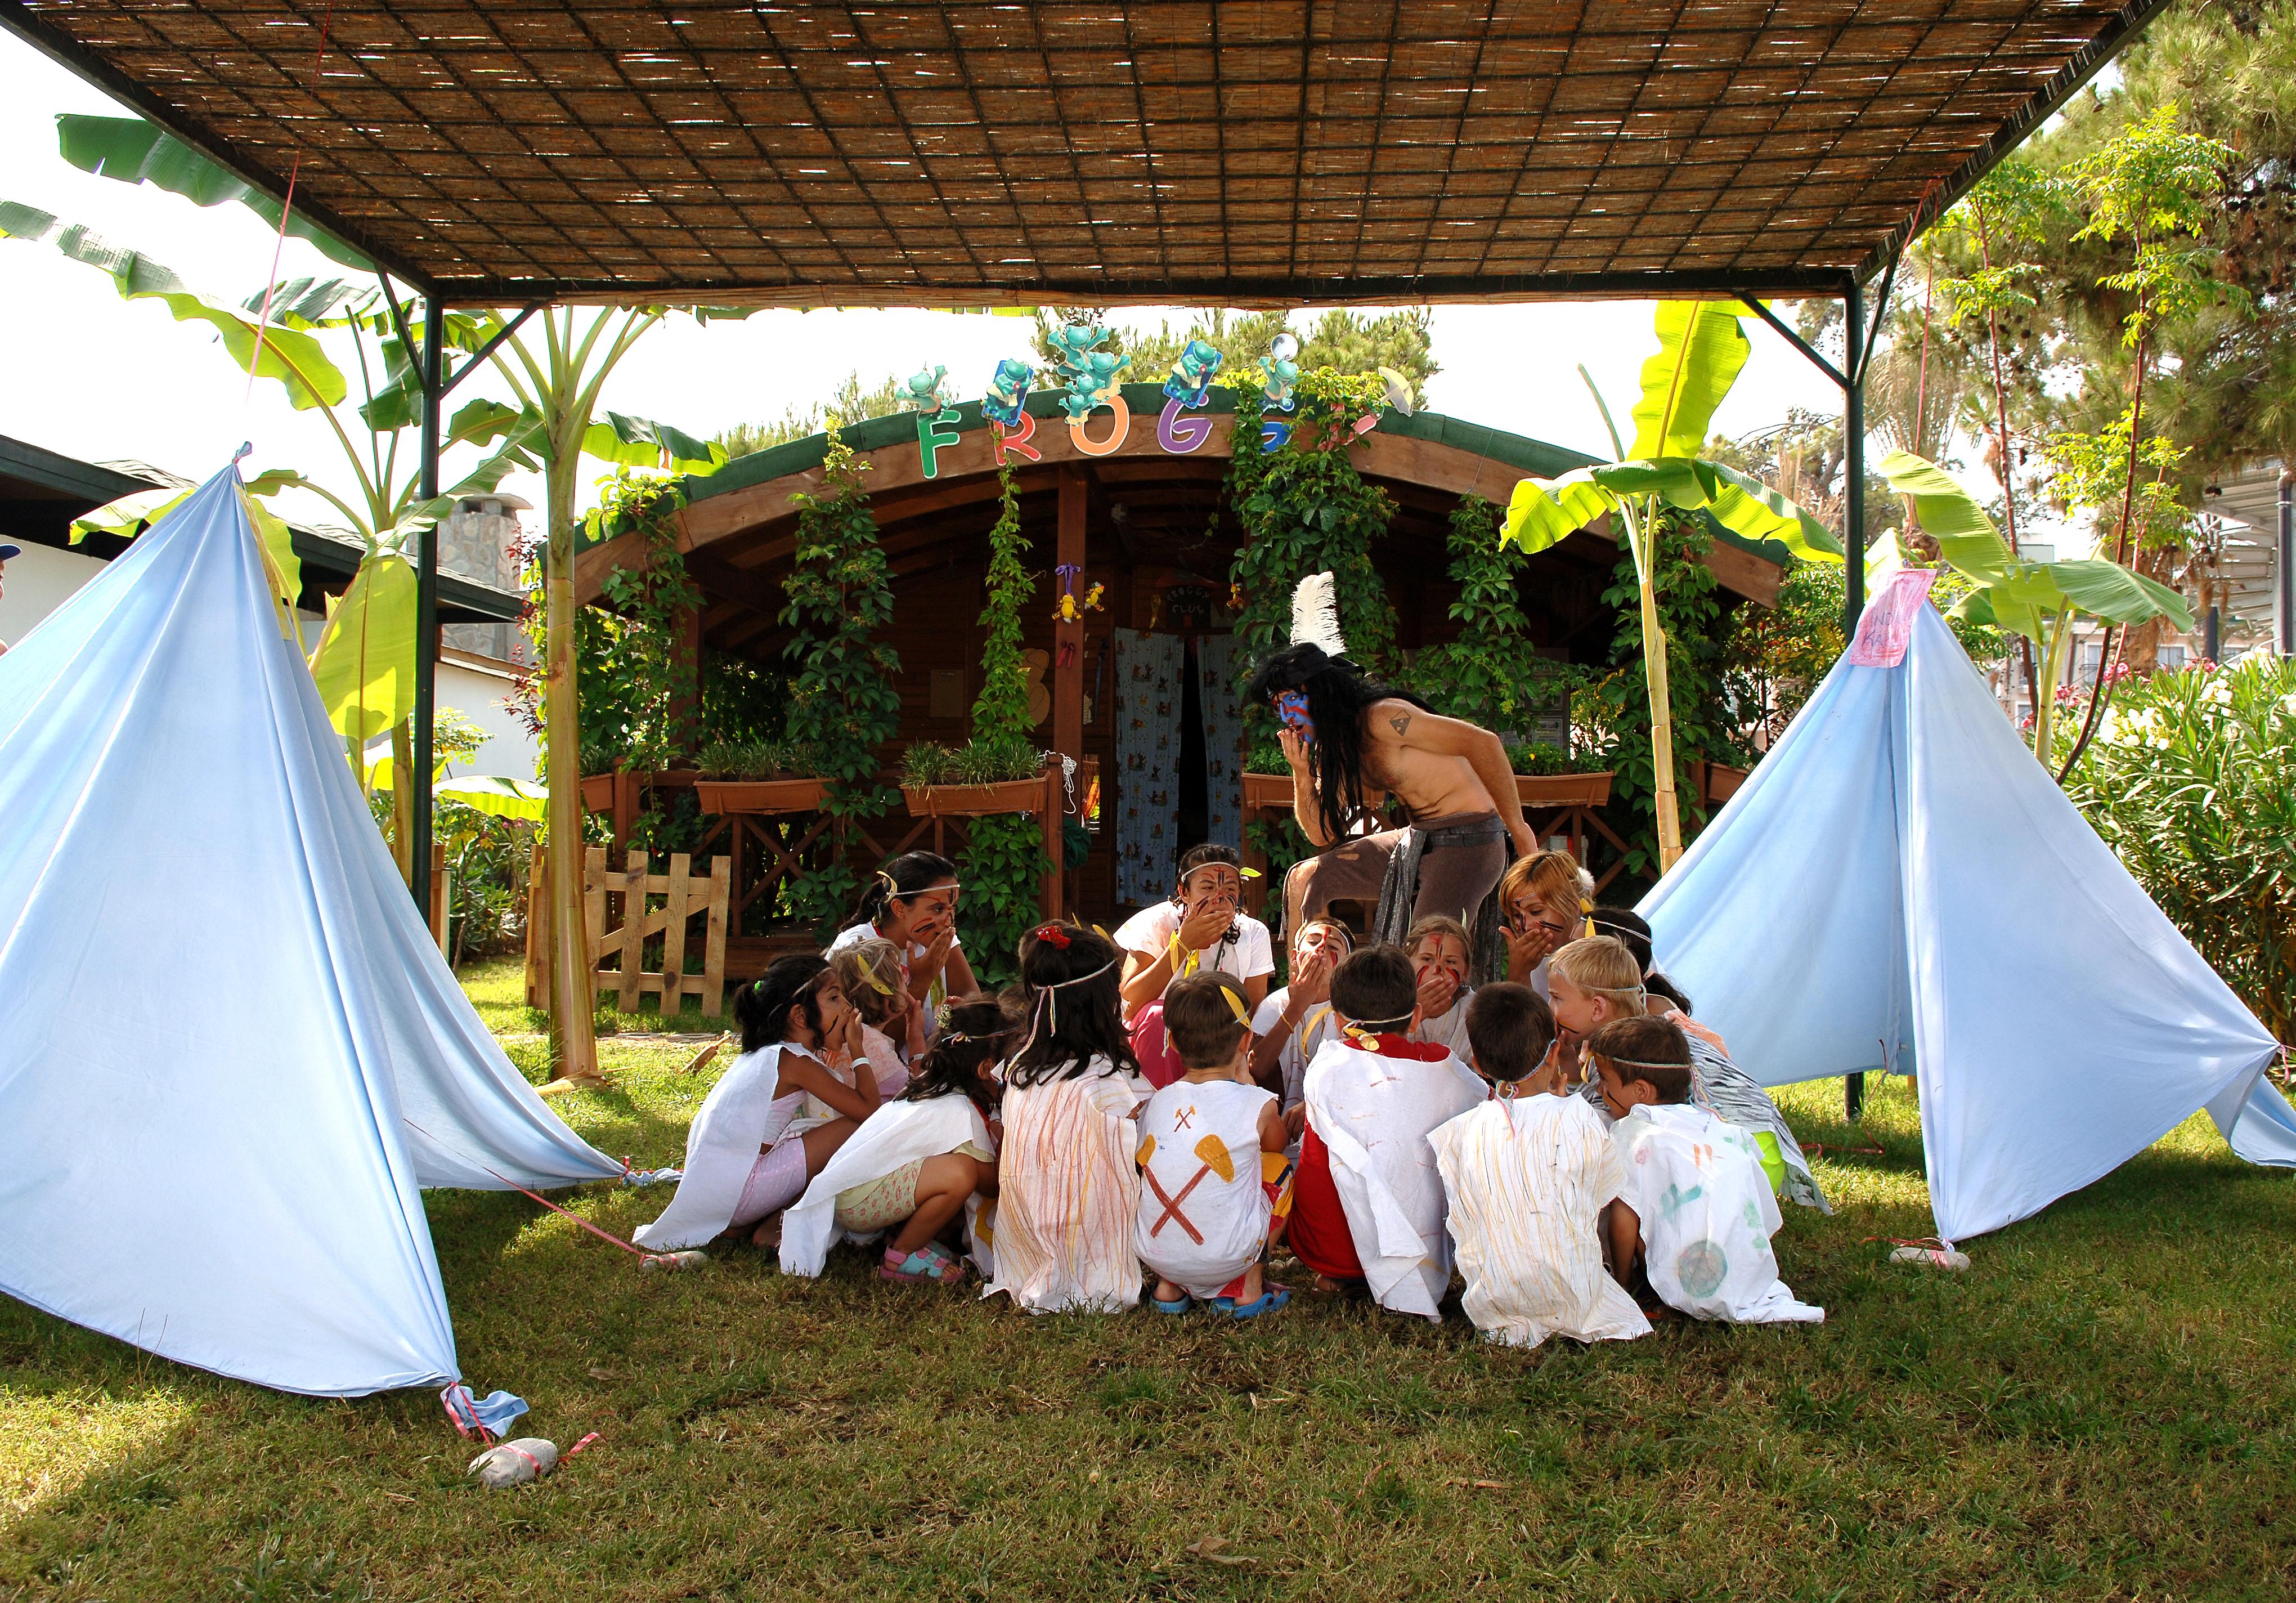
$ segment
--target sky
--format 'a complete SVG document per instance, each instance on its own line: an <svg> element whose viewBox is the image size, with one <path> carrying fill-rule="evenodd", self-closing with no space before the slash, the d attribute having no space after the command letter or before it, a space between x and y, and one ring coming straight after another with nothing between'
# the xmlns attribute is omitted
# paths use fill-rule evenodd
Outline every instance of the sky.
<svg viewBox="0 0 2296 1603"><path fill-rule="evenodd" d="M10 382L0 386L0 432L83 460L136 459L198 480L217 472L243 440L255 448L247 469L293 466L343 494L353 487L340 446L320 414L293 410L274 381L248 382L204 324L176 322L160 302L122 300L107 276L38 242L0 239L0 334L10 355ZM979 393L1000 358L1029 355L1029 324L1021 319L887 310L758 313L745 322L700 326L674 316L639 344L606 383L603 405L704 434L820 403L857 370L865 387L936 364L946 366L968 395ZM204 210L172 193L82 173L57 154L54 118L61 112L125 115L123 108L8 33L0 36L0 198L39 208L161 262L209 298L236 304L260 292L276 256L281 278L341 272L304 241L285 239L237 202ZM1441 366L1422 402L1426 408L1605 456L1608 436L1575 368L1584 363L1622 421L1653 342L1649 301L1434 308L1433 353ZM1838 414L1841 393L1775 332L1747 317L1752 356L1713 426L1735 437L1783 422L1791 407ZM1128 327L1187 320L1185 309L1149 308L1109 313L1110 323ZM455 405L474 394L508 394L494 374L480 373L455 392ZM540 505L539 480L520 476L503 487ZM314 499L286 509L321 522L340 521ZM450 456L444 467L450 484L463 462Z"/></svg>

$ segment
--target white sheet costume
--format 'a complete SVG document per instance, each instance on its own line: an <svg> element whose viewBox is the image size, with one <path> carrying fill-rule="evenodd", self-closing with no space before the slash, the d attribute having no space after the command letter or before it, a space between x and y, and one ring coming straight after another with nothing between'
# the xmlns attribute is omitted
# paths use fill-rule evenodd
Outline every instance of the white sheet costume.
<svg viewBox="0 0 2296 1603"><path fill-rule="evenodd" d="M1423 1020L1410 1032L1410 1039L1424 1043L1442 1046L1463 1063L1468 1063L1472 1048L1466 1028L1466 1015L1473 993L1471 987L1459 991L1451 1007L1445 1013L1433 1018Z"/></svg>
<svg viewBox="0 0 2296 1603"><path fill-rule="evenodd" d="M1439 1303L1448 1285L1452 1260L1445 1226L1445 1194L1427 1133L1487 1098L1487 1088L1461 1061L1447 1054L1431 1060L1385 1056L1338 1040L1323 1046L1308 1067L1304 1089L1307 1120L1329 1154L1331 1173L1368 1287L1383 1307L1439 1321Z"/></svg>
<svg viewBox="0 0 2296 1603"><path fill-rule="evenodd" d="M1799 1303L1780 1278L1769 1239L1783 1220L1752 1133L1690 1104L1636 1106L1611 1128L1626 1170L1620 1195L1639 1217L1646 1268L1652 1288L1669 1305L1697 1318L1740 1322L1823 1321L1824 1310Z"/></svg>
<svg viewBox="0 0 2296 1603"><path fill-rule="evenodd" d="M992 1226L996 1278L983 1288L983 1297L1004 1292L1028 1311L1119 1311L1137 1304L1142 1286L1141 1267L1132 1243L1141 1184L1135 1161L1136 1130L1129 1115L1152 1092L1137 1076L1116 1073L1109 1059L1095 1056L1079 1076L1028 1086L1008 1085L1001 1106L1005 1136L1000 1154L999 1196Z"/></svg>
<svg viewBox="0 0 2296 1603"><path fill-rule="evenodd" d="M1626 1180L1623 1159L1603 1120L1577 1097L1538 1095L1496 1098L1439 1127L1430 1137L1448 1198L1448 1229L1466 1284L1462 1306L1486 1339L1534 1348L1553 1334L1585 1342L1631 1339L1650 1333L1648 1319L1603 1265L1600 1233L1601 1209L1620 1193Z"/></svg>
<svg viewBox="0 0 2296 1603"><path fill-rule="evenodd" d="M683 1176L670 1204L656 1220L633 1232L633 1241L650 1251L665 1252L704 1245L730 1227L762 1147L778 1147L829 1120L801 1114L802 1093L775 1099L783 1052L814 1056L793 1045L776 1042L737 1057L709 1094L690 1127Z"/></svg>
<svg viewBox="0 0 2296 1603"><path fill-rule="evenodd" d="M1229 1080L1197 1082L1183 1080L1158 1090L1140 1111L1138 1158L1144 1171L1133 1239L1136 1254L1148 1268L1199 1299L1217 1297L1259 1261L1267 1236L1272 1203L1262 1183L1259 1120L1276 1100L1272 1092Z"/></svg>
<svg viewBox="0 0 2296 1603"><path fill-rule="evenodd" d="M835 1236L835 1204L840 1193L879 1180L911 1163L955 1152L969 1142L983 1151L995 1152L996 1146L985 1118L969 1097L954 1092L922 1101L897 1100L883 1105L855 1130L808 1185L801 1198L784 1212L779 1255L783 1272L810 1277L819 1275Z"/></svg>

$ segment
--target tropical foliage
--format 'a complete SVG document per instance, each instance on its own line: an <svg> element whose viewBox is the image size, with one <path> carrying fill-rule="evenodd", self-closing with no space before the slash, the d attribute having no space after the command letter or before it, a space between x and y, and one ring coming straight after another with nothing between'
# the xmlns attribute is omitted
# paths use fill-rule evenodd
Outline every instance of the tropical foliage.
<svg viewBox="0 0 2296 1603"><path fill-rule="evenodd" d="M2071 771L2067 793L2147 892L2264 1023L2283 1040L2296 1040L2296 662L2256 652L2226 669L2209 665L2128 678L2100 722L2086 760ZM2069 749L2071 732L2062 730L2059 746Z"/></svg>
<svg viewBox="0 0 2296 1603"><path fill-rule="evenodd" d="M1660 870L1671 867L1682 849L1667 642L1658 593L1661 514L1702 514L1742 538L1776 541L1800 558L1841 560L1841 547L1828 530L1788 499L1740 470L1702 455L1712 415L1734 383L1750 349L1731 301L1660 301L1655 314L1659 349L1644 364L1632 419L1636 430L1631 452L1622 444L1609 408L1582 367L1619 458L1548 480L1527 479L1517 485L1508 509L1502 537L1528 551L1542 550L1604 516L1616 517L1636 577L1652 744L1650 764Z"/></svg>

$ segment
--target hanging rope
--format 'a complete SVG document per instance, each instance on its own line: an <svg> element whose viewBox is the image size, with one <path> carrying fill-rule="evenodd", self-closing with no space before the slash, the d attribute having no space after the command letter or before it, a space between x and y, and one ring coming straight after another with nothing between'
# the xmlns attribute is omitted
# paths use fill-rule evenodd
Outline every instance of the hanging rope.
<svg viewBox="0 0 2296 1603"><path fill-rule="evenodd" d="M247 385L242 399L242 412L251 402L252 390L266 341L267 327L297 184L299 174L300 145L299 138L293 150L271 266L266 278L258 325L256 342L250 363ZM311 75L310 91L316 98L332 22L334 0L329 0L319 29Z"/></svg>

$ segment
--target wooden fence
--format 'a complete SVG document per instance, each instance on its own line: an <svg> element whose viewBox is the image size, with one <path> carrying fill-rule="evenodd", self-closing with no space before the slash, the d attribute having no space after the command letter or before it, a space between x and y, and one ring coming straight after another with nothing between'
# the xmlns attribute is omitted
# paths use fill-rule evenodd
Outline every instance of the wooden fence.
<svg viewBox="0 0 2296 1603"><path fill-rule="evenodd" d="M597 994L626 1013L637 1011L643 995L655 995L664 1018L674 1017L687 999L696 999L706 1016L723 1011L731 866L724 855L710 858L706 874L694 874L687 853L672 854L666 871L650 871L646 852L633 849L623 869L609 869L604 847L586 849L583 890L594 982ZM529 1006L548 1006L551 934L545 850L536 845L529 882L526 978ZM686 958L697 941L690 926L696 918L705 921L699 934L702 967L699 974L685 973ZM660 966L645 966L650 954Z"/></svg>

